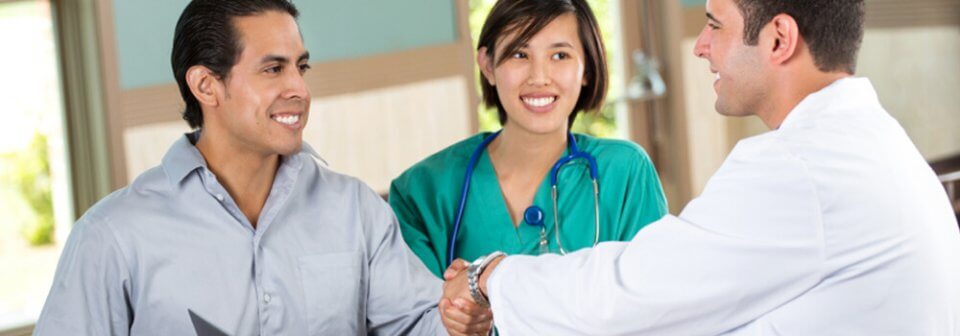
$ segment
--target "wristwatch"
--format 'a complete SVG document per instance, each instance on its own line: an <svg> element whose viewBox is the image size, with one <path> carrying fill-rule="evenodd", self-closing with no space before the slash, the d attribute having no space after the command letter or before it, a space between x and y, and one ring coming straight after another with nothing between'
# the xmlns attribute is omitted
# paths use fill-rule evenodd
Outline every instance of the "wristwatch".
<svg viewBox="0 0 960 336"><path fill-rule="evenodd" d="M476 303L483 307L489 307L489 302L486 296L480 291L479 278L489 263L500 256L506 256L502 251L496 251L487 255L477 259L468 266L467 275L468 283L471 295Z"/></svg>

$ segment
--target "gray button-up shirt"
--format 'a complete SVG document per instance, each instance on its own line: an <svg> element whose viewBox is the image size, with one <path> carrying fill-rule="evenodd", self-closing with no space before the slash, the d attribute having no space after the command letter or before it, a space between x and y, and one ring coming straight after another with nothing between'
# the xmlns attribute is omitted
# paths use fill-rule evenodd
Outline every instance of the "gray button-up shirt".
<svg viewBox="0 0 960 336"><path fill-rule="evenodd" d="M173 144L160 165L142 174L131 185L108 196L89 210L74 226L60 260L53 285L34 333L43 335L196 335L198 323L234 335L270 335L445 334L435 306L441 295L441 284L405 245L390 207L361 181L325 169L307 144L299 154L283 158L255 230L191 143L191 133Z"/></svg>

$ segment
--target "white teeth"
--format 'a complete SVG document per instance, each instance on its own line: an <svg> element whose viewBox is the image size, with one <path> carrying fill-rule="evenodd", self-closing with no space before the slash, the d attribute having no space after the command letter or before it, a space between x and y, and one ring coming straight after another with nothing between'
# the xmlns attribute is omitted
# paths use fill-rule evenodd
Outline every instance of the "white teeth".
<svg viewBox="0 0 960 336"><path fill-rule="evenodd" d="M718 71L716 74L716 79L719 80L720 78L720 74Z"/></svg>
<svg viewBox="0 0 960 336"><path fill-rule="evenodd" d="M531 98L522 98L523 102L528 105L536 107L542 107L550 104L555 101L556 97L555 96L551 97Z"/></svg>
<svg viewBox="0 0 960 336"><path fill-rule="evenodd" d="M288 125L292 125L296 124L299 120L299 115L289 115L287 116L274 116L273 119L280 123Z"/></svg>

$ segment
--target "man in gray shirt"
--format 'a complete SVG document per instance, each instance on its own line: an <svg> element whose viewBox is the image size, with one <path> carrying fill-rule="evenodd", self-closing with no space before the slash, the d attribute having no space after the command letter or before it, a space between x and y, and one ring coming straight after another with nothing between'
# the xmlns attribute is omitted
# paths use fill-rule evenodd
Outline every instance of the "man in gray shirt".
<svg viewBox="0 0 960 336"><path fill-rule="evenodd" d="M76 223L60 260L53 285L34 333L41 335L171 335L212 334L251 335L445 334L437 307L442 285L410 251L401 238L393 212L379 196L358 180L332 172L319 163L319 157L300 139L309 114L310 96L302 75L310 66L296 20L299 12L286 0L195 0L186 7L177 24L171 62L186 108L182 117L196 130L175 142L158 167L148 170L127 187L101 200ZM489 323L489 316L475 315L465 323Z"/></svg>

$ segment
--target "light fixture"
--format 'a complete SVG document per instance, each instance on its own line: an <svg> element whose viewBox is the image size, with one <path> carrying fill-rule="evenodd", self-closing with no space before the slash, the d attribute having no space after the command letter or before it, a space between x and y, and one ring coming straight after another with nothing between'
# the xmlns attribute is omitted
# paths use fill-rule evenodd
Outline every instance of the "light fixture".
<svg viewBox="0 0 960 336"><path fill-rule="evenodd" d="M634 50L632 55L633 67L634 68L633 75L629 81L626 88L626 96L628 100L635 101L645 101L650 100L664 96L667 90L666 85L659 71L660 63L655 57L646 55L642 50Z"/></svg>

